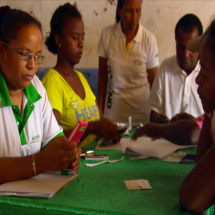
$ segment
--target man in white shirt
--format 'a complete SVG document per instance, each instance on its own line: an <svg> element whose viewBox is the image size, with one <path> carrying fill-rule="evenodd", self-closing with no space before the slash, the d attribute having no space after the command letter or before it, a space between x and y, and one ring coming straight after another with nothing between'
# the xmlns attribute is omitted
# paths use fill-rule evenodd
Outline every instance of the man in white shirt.
<svg viewBox="0 0 215 215"><path fill-rule="evenodd" d="M195 118L203 114L203 110L202 108L201 101L197 93L197 85L195 82L196 77L200 70L200 66L198 60L198 52L192 52L186 49L186 43L190 40L203 34L203 30L202 25L198 17L192 14L187 14L180 19L177 24L175 29L176 51L176 56L173 56L164 60L160 67L153 83L149 100L151 109L150 121L156 123L164 123L168 121L174 117L174 119L186 119Z"/></svg>

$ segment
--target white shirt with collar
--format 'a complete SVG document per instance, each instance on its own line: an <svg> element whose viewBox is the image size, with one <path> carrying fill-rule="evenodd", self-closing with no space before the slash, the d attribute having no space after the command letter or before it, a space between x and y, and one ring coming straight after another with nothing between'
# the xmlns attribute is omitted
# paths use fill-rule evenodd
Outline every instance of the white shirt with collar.
<svg viewBox="0 0 215 215"><path fill-rule="evenodd" d="M158 113L165 115L170 119L175 115L179 113L185 112L192 115L192 116L197 117L204 113L202 106L201 101L197 92L198 87L195 80L200 70L200 66L199 61L195 68L189 75L179 67L176 56L172 56L172 57L165 59L159 68L152 87L149 102L150 100L150 105L151 109Z"/></svg>
<svg viewBox="0 0 215 215"><path fill-rule="evenodd" d="M132 116L133 125L149 121L149 108L148 101L150 90L150 88L147 77L147 70L158 66L159 61L158 56L158 51L156 39L153 34L146 29L140 24L139 25L138 31L131 43L126 46L126 38L122 31L120 22L103 29L98 46L98 55L107 59L108 73L108 80L107 93L105 105L104 116L114 122L121 122L128 123L128 116Z"/></svg>
<svg viewBox="0 0 215 215"><path fill-rule="evenodd" d="M30 84L28 88L23 95L23 105L22 117L18 107L18 106L13 105L12 101L11 101L7 87L1 71L0 72L0 138L0 157L14 157L25 156L37 153L43 148L54 138L58 136L63 136L63 130L58 124L52 110L52 107L48 99L46 91L39 79L35 75ZM24 126L21 126L25 120ZM20 126L24 127L21 130Z"/></svg>

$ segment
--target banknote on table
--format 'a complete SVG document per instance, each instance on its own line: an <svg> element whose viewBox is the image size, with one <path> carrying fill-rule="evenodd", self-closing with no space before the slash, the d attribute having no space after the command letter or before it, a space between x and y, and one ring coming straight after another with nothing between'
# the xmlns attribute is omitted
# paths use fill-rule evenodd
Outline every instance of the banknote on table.
<svg viewBox="0 0 215 215"><path fill-rule="evenodd" d="M130 180L124 181L125 186L130 190L134 190L145 189L152 189L152 188L149 183L148 180L142 179L138 179L140 180Z"/></svg>

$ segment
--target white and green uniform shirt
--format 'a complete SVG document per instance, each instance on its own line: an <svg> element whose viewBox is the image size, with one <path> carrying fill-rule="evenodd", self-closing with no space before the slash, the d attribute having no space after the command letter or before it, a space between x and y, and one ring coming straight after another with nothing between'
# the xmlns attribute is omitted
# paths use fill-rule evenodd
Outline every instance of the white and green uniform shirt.
<svg viewBox="0 0 215 215"><path fill-rule="evenodd" d="M58 124L53 114L51 105L49 101L45 90L42 84L36 75L35 75L30 84L24 91L23 98L23 106L22 115L18 107L19 106L14 106L10 98L8 89L3 75L0 70L0 157L12 157L25 156L37 153L38 152L55 137L59 136L63 136L63 130Z"/></svg>
<svg viewBox="0 0 215 215"><path fill-rule="evenodd" d="M112 121L128 123L128 116L132 116L133 125L137 125L140 123L145 123L149 121L149 116L150 108L149 110L148 100L150 92L150 88L147 77L147 70L157 67L159 62L157 44L155 36L140 24L136 35L130 43L126 45L126 38L121 29L121 22L110 26L103 29L100 39L97 53L103 58L107 58L108 81L107 92L104 111L104 116Z"/></svg>

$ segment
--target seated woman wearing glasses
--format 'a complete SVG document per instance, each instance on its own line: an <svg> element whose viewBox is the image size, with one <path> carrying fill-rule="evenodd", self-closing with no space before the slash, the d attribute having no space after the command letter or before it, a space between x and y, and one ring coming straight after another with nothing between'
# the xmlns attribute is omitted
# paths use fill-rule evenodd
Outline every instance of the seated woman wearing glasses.
<svg viewBox="0 0 215 215"><path fill-rule="evenodd" d="M52 108L48 100L46 92L42 84L35 75L39 63L43 63L42 48L42 41L41 24L27 13L19 10L11 9L7 6L0 8L0 95L0 184L11 181L25 179L49 171L59 171L65 168L72 168L76 171L79 166L81 150L75 142L66 141L62 131L53 115Z"/></svg>
<svg viewBox="0 0 215 215"><path fill-rule="evenodd" d="M75 6L74 6L67 3L57 8L53 15L50 23L51 31L49 36L46 41L46 45L49 51L57 55L57 63L55 67L47 72L42 81L45 87L55 115L58 122L63 129L66 136L68 136L78 121L88 121L89 123L84 137L93 133L97 135L102 136L107 140L118 140L117 127L108 120L103 118L98 109L95 96L94 96L88 83L83 74L75 70L74 71L74 66L79 63L82 56L84 44L84 38L85 34L84 29L84 24L80 13ZM82 146L93 140L92 136L86 138L81 144Z"/></svg>

